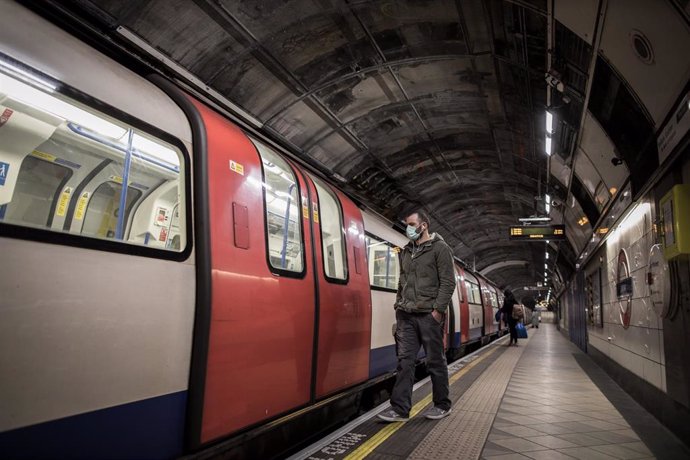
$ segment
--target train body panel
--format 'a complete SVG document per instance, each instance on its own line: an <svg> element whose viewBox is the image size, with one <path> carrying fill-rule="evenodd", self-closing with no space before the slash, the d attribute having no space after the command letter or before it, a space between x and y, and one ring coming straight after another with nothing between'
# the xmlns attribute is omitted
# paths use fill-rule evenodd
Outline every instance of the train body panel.
<svg viewBox="0 0 690 460"><path fill-rule="evenodd" d="M138 455L153 458L170 457L182 454L195 299L195 269L189 229L191 202L189 183L191 132L186 117L167 95L154 85L13 2L0 2L0 105L4 115L0 139L0 161L9 165L9 175L0 192L0 291L0 401L0 451L15 458L77 457L90 458L107 453L124 458Z"/></svg>
<svg viewBox="0 0 690 460"><path fill-rule="evenodd" d="M94 444L125 454L129 451L120 444L125 436L141 446L142 451L162 449L173 455L181 446L180 435L184 428L184 410L189 368L194 289L193 267L186 264L142 258L133 264L130 256L62 246L0 238L3 266L0 289L3 293L0 327L0 398L3 402L0 423L0 446L19 446L25 454L52 455L68 446L78 452L89 449L78 442L88 432ZM136 414L139 423L104 416L120 411ZM137 430L158 424L154 433L170 433L161 439ZM20 429L40 423L39 428ZM54 434L63 431L64 440ZM28 437L34 444L23 444ZM149 406L158 407L153 413Z"/></svg>

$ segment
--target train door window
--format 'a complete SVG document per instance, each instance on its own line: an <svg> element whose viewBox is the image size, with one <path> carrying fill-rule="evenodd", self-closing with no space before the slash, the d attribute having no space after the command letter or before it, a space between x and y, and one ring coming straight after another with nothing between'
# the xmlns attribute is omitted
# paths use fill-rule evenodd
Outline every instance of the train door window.
<svg viewBox="0 0 690 460"><path fill-rule="evenodd" d="M272 269L288 273L304 273L304 256L301 221L299 205L300 190L295 175L288 163L276 153L258 141L254 141L262 160L263 176L263 182L262 186L264 195L269 262Z"/></svg>
<svg viewBox="0 0 690 460"><path fill-rule="evenodd" d="M399 249L391 246L388 242L383 241L369 235L365 239L367 250L367 259L369 271L370 286L389 289L397 289L399 274L399 260L398 255Z"/></svg>
<svg viewBox="0 0 690 460"><path fill-rule="evenodd" d="M55 231L180 252L187 248L187 204L184 159L180 143L164 133L155 135L100 110L105 104L80 95L77 100L63 94L71 90L65 85L56 85L20 63L7 66L0 59L0 207L0 225L9 224ZM170 244L172 211L176 206L178 215L175 231L179 244ZM121 251L116 246L108 245L107 249ZM118 211L123 205L125 213ZM114 108L109 113L119 113Z"/></svg>
<svg viewBox="0 0 690 460"><path fill-rule="evenodd" d="M117 230L117 226L119 215L119 201L122 194L122 185L115 182L105 182L97 187L90 199L87 206L84 219L84 224L81 233L85 235L103 238L114 238ZM129 186L126 196L125 216L123 220L128 221L133 205L138 201L142 194L142 192Z"/></svg>
<svg viewBox="0 0 690 460"><path fill-rule="evenodd" d="M461 274L456 274L456 282L457 282L460 287L464 281L464 276L460 275ZM466 301L465 300L463 292L463 289L459 288L457 290L461 303L462 302Z"/></svg>
<svg viewBox="0 0 690 460"><path fill-rule="evenodd" d="M55 199L65 183L73 173L66 167L51 163L32 156L28 156L22 161L12 199L9 203L0 207L0 220L10 223L33 226L48 226L50 221Z"/></svg>
<svg viewBox="0 0 690 460"><path fill-rule="evenodd" d="M480 290L479 285L475 284L470 281L466 280L466 286L468 293L468 302L470 303L481 304L481 294Z"/></svg>
<svg viewBox="0 0 690 460"><path fill-rule="evenodd" d="M498 300L497 295L493 292L492 291L491 296L492 306L495 308L499 308Z"/></svg>
<svg viewBox="0 0 690 460"><path fill-rule="evenodd" d="M326 278L331 281L341 282L346 281L348 276L345 240L345 234L342 222L342 213L339 202L335 194L324 184L319 180L312 177L317 191L319 207L318 213L321 230L324 270Z"/></svg>

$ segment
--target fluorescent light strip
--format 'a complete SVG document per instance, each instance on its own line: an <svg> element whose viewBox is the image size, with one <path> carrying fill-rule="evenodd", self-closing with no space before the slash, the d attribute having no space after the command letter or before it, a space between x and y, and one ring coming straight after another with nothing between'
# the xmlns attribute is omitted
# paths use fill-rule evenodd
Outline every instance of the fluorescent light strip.
<svg viewBox="0 0 690 460"><path fill-rule="evenodd" d="M551 137L547 136L545 142L545 151L548 156L550 156L552 152L552 142Z"/></svg>
<svg viewBox="0 0 690 460"><path fill-rule="evenodd" d="M552 219L549 217L528 217L526 218L519 218L518 220L521 222L550 222Z"/></svg>
<svg viewBox="0 0 690 460"><path fill-rule="evenodd" d="M40 87L45 90L52 92L56 89L55 85L35 75L4 60L0 59L0 67L9 72L21 77L26 80L29 80L29 82Z"/></svg>
<svg viewBox="0 0 690 460"><path fill-rule="evenodd" d="M0 74L0 84L2 89L9 97L41 110L51 113L66 120L71 121L92 131L114 140L119 140L126 134L127 130L108 121L92 114L71 104L35 88L12 77Z"/></svg>
<svg viewBox="0 0 690 460"><path fill-rule="evenodd" d="M547 110L546 115L546 132L549 134L553 134L553 115L549 112Z"/></svg>
<svg viewBox="0 0 690 460"><path fill-rule="evenodd" d="M546 214L549 214L551 209L551 198L549 194L545 194L545 210Z"/></svg>

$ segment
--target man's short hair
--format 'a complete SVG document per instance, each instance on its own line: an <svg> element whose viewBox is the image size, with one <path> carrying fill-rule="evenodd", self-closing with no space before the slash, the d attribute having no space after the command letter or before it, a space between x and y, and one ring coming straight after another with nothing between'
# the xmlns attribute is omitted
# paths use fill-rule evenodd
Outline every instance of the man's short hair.
<svg viewBox="0 0 690 460"><path fill-rule="evenodd" d="M417 214L419 219L420 224L423 222L427 224L427 228L429 229L430 227L430 219L428 215L424 210L420 209L413 209L412 211L406 214L406 218L411 216L415 214Z"/></svg>

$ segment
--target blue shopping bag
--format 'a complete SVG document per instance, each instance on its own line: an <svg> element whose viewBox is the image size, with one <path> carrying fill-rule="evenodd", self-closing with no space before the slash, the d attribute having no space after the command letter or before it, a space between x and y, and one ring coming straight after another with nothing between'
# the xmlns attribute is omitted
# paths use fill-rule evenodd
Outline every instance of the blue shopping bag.
<svg viewBox="0 0 690 460"><path fill-rule="evenodd" d="M526 329L522 323L518 323L516 326L516 327L518 338L528 338L527 330Z"/></svg>

